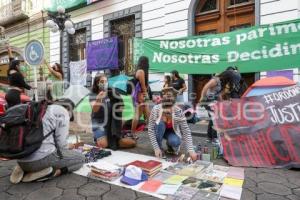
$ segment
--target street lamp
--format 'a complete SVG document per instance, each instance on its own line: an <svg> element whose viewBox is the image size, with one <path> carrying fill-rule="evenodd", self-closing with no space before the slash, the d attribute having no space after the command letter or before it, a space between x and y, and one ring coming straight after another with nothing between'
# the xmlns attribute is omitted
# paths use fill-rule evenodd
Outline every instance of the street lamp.
<svg viewBox="0 0 300 200"><path fill-rule="evenodd" d="M50 28L53 33L60 31L60 64L63 64L63 55L62 51L63 47L62 48L63 40L63 34L64 30L66 30L68 34L72 35L75 34L75 29L73 23L70 19L71 15L70 15L65 12L65 8L61 6L58 6L57 8L57 12L53 13L54 12L48 12L49 19L46 22L46 26Z"/></svg>

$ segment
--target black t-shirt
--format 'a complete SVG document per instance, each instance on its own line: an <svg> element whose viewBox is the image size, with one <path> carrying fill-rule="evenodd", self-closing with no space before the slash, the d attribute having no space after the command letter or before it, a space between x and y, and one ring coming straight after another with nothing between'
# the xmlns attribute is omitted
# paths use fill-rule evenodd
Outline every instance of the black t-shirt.
<svg viewBox="0 0 300 200"><path fill-rule="evenodd" d="M103 103L105 103L99 108L98 112L93 112L93 110L91 114L92 122L95 123L101 123L105 122L105 117L107 113L108 112L106 108L107 108L106 105L108 103L109 99L107 97L103 99ZM91 104L93 102L96 101L96 98L98 94L92 93L89 96L89 100Z"/></svg>
<svg viewBox="0 0 300 200"><path fill-rule="evenodd" d="M177 90L179 90L183 88L183 84L186 82L181 78L180 78L176 80L173 80L172 83L172 87Z"/></svg>

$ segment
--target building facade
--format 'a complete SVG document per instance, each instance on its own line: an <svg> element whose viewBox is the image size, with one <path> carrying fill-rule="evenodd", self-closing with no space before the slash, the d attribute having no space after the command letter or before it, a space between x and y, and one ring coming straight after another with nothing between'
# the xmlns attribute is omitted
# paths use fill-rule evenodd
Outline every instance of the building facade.
<svg viewBox="0 0 300 200"><path fill-rule="evenodd" d="M49 29L45 27L45 22L47 19L47 13L43 11L44 5L44 1L34 0L0 0L0 26L3 27L3 34L7 39L12 49L14 56L22 61L22 70L26 76L26 80L29 82L33 82L34 80L33 68L27 65L24 61L23 57L24 49L26 45L30 40L35 39L40 40L44 44L45 52L45 59L49 59L50 53L50 48L49 44L50 38L50 33ZM3 42L0 46L0 81L3 83L7 83L8 55L6 46ZM45 66L40 66L37 71L38 71L38 81L44 82L47 77L48 71ZM39 84L40 87L39 92L43 95L42 89L43 85Z"/></svg>
<svg viewBox="0 0 300 200"><path fill-rule="evenodd" d="M85 46L87 41L100 39L113 36L118 36L121 41L121 49L120 58L123 69L127 74L132 74L135 69L132 63L132 38L136 37L154 39L169 39L194 35L199 35L221 33L230 31L255 25L279 22L297 18L299 17L300 0L285 0L179 0L92 0L90 5L70 12L72 21L76 24L76 35L71 37L65 34L63 40L63 55L59 54L59 50L60 46L58 33L50 33L50 59L51 63L58 62L61 56L63 56L64 71L68 75L68 62L85 59ZM200 93L201 87L210 77L203 75L191 76L184 75L190 92ZM253 73L244 75L249 84L262 77L270 76L277 73L262 72L260 73ZM294 80L299 81L299 72L296 65L296 69L292 69L288 72L279 72L283 74L291 73ZM151 74L149 79L158 80L163 80L163 74ZM162 87L162 82L151 87L158 90ZM92 74L88 78L88 86L91 86ZM185 94L186 101L189 96Z"/></svg>

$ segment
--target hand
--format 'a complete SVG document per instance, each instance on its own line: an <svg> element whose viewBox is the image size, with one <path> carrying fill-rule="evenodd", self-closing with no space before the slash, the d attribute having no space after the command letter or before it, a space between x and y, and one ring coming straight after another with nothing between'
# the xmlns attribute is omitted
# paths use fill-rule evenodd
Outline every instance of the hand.
<svg viewBox="0 0 300 200"><path fill-rule="evenodd" d="M198 160L197 159L197 154L194 152L190 152L189 154L191 159L194 161Z"/></svg>
<svg viewBox="0 0 300 200"><path fill-rule="evenodd" d="M101 101L106 95L106 92L102 91L100 92L99 93L96 98L97 101Z"/></svg>
<svg viewBox="0 0 300 200"><path fill-rule="evenodd" d="M155 152L155 156L158 158L162 158L162 151L160 149L156 149Z"/></svg>

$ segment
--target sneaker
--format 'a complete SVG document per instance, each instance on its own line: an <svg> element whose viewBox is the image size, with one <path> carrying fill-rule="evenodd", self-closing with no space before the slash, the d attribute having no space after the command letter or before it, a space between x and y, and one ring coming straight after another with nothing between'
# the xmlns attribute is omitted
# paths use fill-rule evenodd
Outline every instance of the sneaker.
<svg viewBox="0 0 300 200"><path fill-rule="evenodd" d="M20 183L23 178L24 175L24 171L22 169L18 164L13 170L10 176L10 182L14 184Z"/></svg>
<svg viewBox="0 0 300 200"><path fill-rule="evenodd" d="M53 168L51 167L47 167L49 168L46 168L40 171L36 172L29 173L25 175L22 181L23 182L30 182L40 179L49 175L52 174L53 170Z"/></svg>

